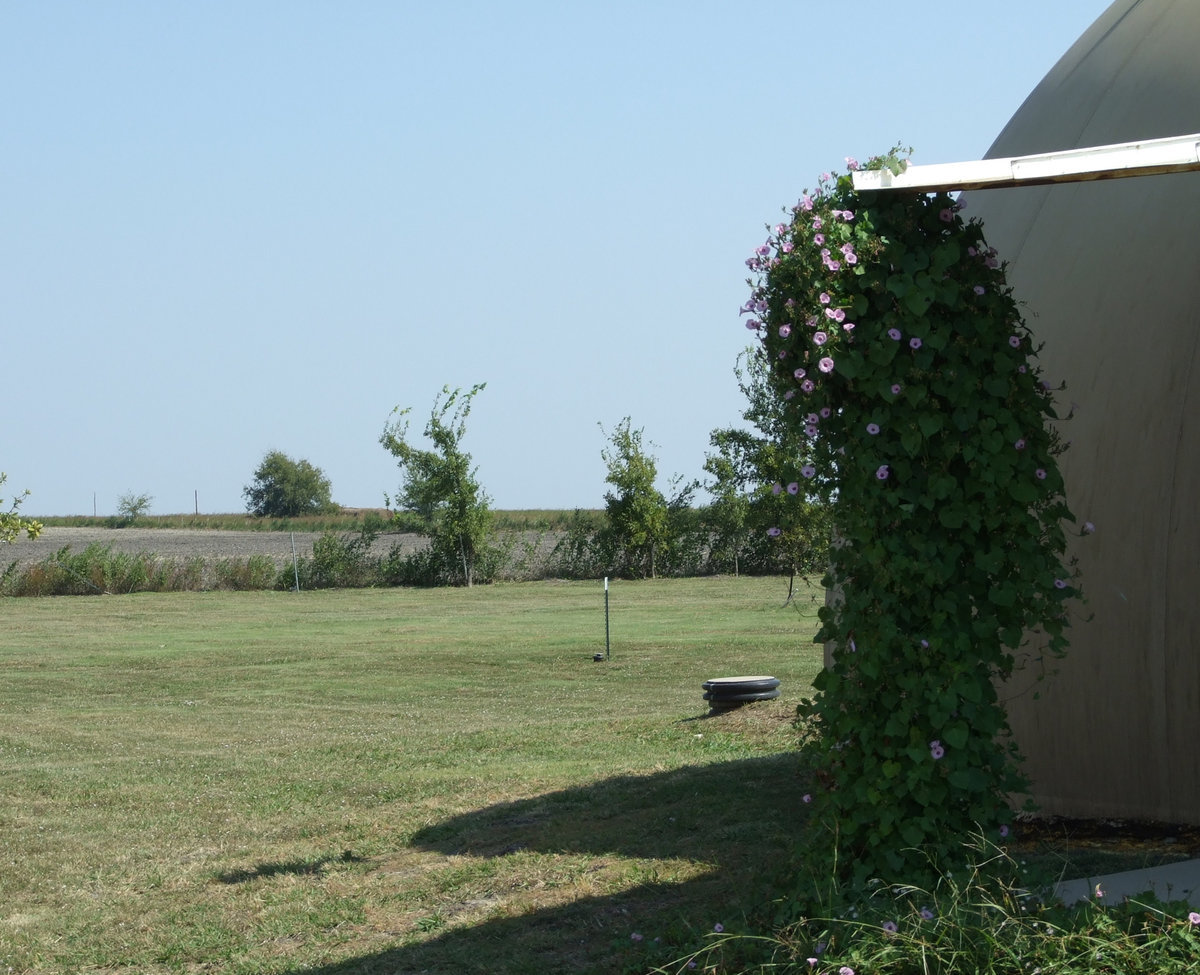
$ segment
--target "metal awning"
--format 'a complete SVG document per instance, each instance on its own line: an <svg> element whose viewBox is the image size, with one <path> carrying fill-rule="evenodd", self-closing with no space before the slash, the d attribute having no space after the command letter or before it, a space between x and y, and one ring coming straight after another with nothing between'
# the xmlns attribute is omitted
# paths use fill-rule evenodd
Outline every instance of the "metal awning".
<svg viewBox="0 0 1200 975"><path fill-rule="evenodd" d="M1200 133L1183 136L1006 158L942 164L910 166L898 176L887 170L859 170L852 173L854 189L859 192L890 189L926 192L982 189L1099 180L1200 170Z"/></svg>

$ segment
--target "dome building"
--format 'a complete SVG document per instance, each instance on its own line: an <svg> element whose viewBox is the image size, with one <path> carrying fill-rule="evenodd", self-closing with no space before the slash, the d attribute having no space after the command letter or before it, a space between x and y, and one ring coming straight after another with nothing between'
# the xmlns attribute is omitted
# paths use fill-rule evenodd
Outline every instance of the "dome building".
<svg viewBox="0 0 1200 975"><path fill-rule="evenodd" d="M1008 263L1009 280L1036 338L1045 342L1040 356L1047 381L1066 383L1059 405L1076 404L1075 416L1060 427L1071 448L1059 459L1078 524L1094 522L1096 532L1073 542L1086 601L1072 622L1070 651L1049 680L1036 682L1036 661L1005 687L1010 717L1042 813L1075 817L1109 817L1200 824L1200 229L1200 172L968 193L966 216L981 217L988 240ZM987 156L997 158L1200 133L1200 4L1192 0L1117 0L1047 74L996 139Z"/></svg>

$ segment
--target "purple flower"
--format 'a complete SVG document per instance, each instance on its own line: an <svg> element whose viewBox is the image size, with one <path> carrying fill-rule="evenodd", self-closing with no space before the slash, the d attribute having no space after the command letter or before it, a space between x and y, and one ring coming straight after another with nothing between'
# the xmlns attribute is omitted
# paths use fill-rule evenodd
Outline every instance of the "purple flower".
<svg viewBox="0 0 1200 975"><path fill-rule="evenodd" d="M791 253L794 248L794 245L792 241L786 241L780 244L780 251L785 254Z"/></svg>
<svg viewBox="0 0 1200 975"><path fill-rule="evenodd" d="M825 238L823 234L818 233L813 236L814 243L818 246L822 246L825 242Z"/></svg>
<svg viewBox="0 0 1200 975"><path fill-rule="evenodd" d="M777 537L781 534L781 530L777 527L772 527L767 530L768 536L773 538Z"/></svg>
<svg viewBox="0 0 1200 975"><path fill-rule="evenodd" d="M922 340L918 337L913 336L909 341L910 348L914 350L921 348L922 344Z"/></svg>
<svg viewBox="0 0 1200 975"><path fill-rule="evenodd" d="M815 345L820 346L824 345L828 339L828 335L823 331L818 331L813 336L813 341Z"/></svg>
<svg viewBox="0 0 1200 975"><path fill-rule="evenodd" d="M1021 341L1020 337L1016 335L1011 335L1008 341L1012 348L1019 348Z"/></svg>
<svg viewBox="0 0 1200 975"><path fill-rule="evenodd" d="M928 649L930 645L927 639L922 639L920 642L921 648Z"/></svg>
<svg viewBox="0 0 1200 975"><path fill-rule="evenodd" d="M799 486L797 482L790 482L787 486L786 490L789 494L793 496L797 494L799 490Z"/></svg>
<svg viewBox="0 0 1200 975"><path fill-rule="evenodd" d="M845 160L848 170L857 170L859 167L859 163L854 157L848 156Z"/></svg>
<svg viewBox="0 0 1200 975"><path fill-rule="evenodd" d="M795 395L795 390L790 389L784 392L783 397L786 400L791 400Z"/></svg>
<svg viewBox="0 0 1200 975"><path fill-rule="evenodd" d="M866 431L871 435L876 435L880 432L880 428L877 423L872 422L867 424Z"/></svg>
<svg viewBox="0 0 1200 975"><path fill-rule="evenodd" d="M934 740L929 743L931 756L935 760L939 760L944 756L945 752L944 748L939 740Z"/></svg>
<svg viewBox="0 0 1200 975"><path fill-rule="evenodd" d="M898 930L897 924L893 921L889 920L882 924L882 929L889 934L895 934Z"/></svg>
<svg viewBox="0 0 1200 975"><path fill-rule="evenodd" d="M1024 374L1027 372L1027 368L1025 364L1018 365L1018 371L1020 374Z"/></svg>
<svg viewBox="0 0 1200 975"><path fill-rule="evenodd" d="M779 327L778 332L779 336L786 339L790 334L791 330L791 326L789 324L785 324Z"/></svg>
<svg viewBox="0 0 1200 975"><path fill-rule="evenodd" d="M986 290L982 285L975 285L973 289L974 293L980 296L984 294Z"/></svg>
<svg viewBox="0 0 1200 975"><path fill-rule="evenodd" d="M939 212L939 219L944 222L948 223L952 221L953 217L953 213L951 209L945 208Z"/></svg>
<svg viewBox="0 0 1200 975"><path fill-rule="evenodd" d="M974 246L970 246L966 249L969 256L973 257L977 256L978 252Z"/></svg>
<svg viewBox="0 0 1200 975"><path fill-rule="evenodd" d="M854 254L853 246L851 242L844 243L840 249L843 255L848 258Z"/></svg>
<svg viewBox="0 0 1200 975"><path fill-rule="evenodd" d="M845 259L848 264L853 265L857 264L857 256L852 252L845 255Z"/></svg>
<svg viewBox="0 0 1200 975"><path fill-rule="evenodd" d="M745 327L749 330L757 330L761 324L758 320L754 319L748 319L745 323Z"/></svg>
<svg viewBox="0 0 1200 975"><path fill-rule="evenodd" d="M814 466L810 464L806 464L801 469L802 476L806 478L811 478L815 476L816 470Z"/></svg>
<svg viewBox="0 0 1200 975"><path fill-rule="evenodd" d="M806 418L806 423L810 424L814 424L818 423L819 418L816 413L809 413Z"/></svg>
<svg viewBox="0 0 1200 975"><path fill-rule="evenodd" d="M821 292L819 296L819 302L823 305L828 305L831 300L831 296L825 292Z"/></svg>
<svg viewBox="0 0 1200 975"><path fill-rule="evenodd" d="M1067 582L1059 577L1054 580L1054 585L1056 589L1062 590L1067 588Z"/></svg>
<svg viewBox="0 0 1200 975"><path fill-rule="evenodd" d="M772 494L776 496L782 493L783 488L781 483L776 483L772 485Z"/></svg>
<svg viewBox="0 0 1200 975"><path fill-rule="evenodd" d="M812 228L814 231L818 231L822 229L823 225L823 220L819 217L815 217L812 221Z"/></svg>
<svg viewBox="0 0 1200 975"><path fill-rule="evenodd" d="M819 429L817 425L811 423L805 426L805 434L810 437L816 437L819 433Z"/></svg>
<svg viewBox="0 0 1200 975"><path fill-rule="evenodd" d="M813 798L811 794L806 794L802 797L802 801L806 804L811 803Z"/></svg>
<svg viewBox="0 0 1200 975"><path fill-rule="evenodd" d="M1010 827L1006 824L1002 824L999 829L999 834L1001 838L1007 838L1010 833Z"/></svg>
<svg viewBox="0 0 1200 975"><path fill-rule="evenodd" d="M932 920L935 916L933 912L927 908L922 908L919 913L921 918L924 920Z"/></svg>
<svg viewBox="0 0 1200 975"><path fill-rule="evenodd" d="M829 270L835 272L839 271L841 265L839 261L834 260L830 260L825 262Z"/></svg>
<svg viewBox="0 0 1200 975"><path fill-rule="evenodd" d="M835 364L833 359L830 357L822 357L817 364L820 371L827 374L832 372Z"/></svg>
<svg viewBox="0 0 1200 975"><path fill-rule="evenodd" d="M890 328L887 333L889 338L895 341L899 341L902 336L899 330L895 328Z"/></svg>
<svg viewBox="0 0 1200 975"><path fill-rule="evenodd" d="M856 326L854 322L846 322L841 326L846 332L850 332L854 330Z"/></svg>
<svg viewBox="0 0 1200 975"><path fill-rule="evenodd" d="M1188 920L1190 924L1194 925L1200 925L1200 913L1196 912L1191 912L1188 916Z"/></svg>
<svg viewBox="0 0 1200 975"><path fill-rule="evenodd" d="M831 414L831 411L829 407L822 407L819 413L821 419L825 419L829 418Z"/></svg>
<svg viewBox="0 0 1200 975"><path fill-rule="evenodd" d="M1044 480L1047 476L1047 472L1043 469L1040 468L1035 471L1035 476L1040 480Z"/></svg>
<svg viewBox="0 0 1200 975"><path fill-rule="evenodd" d="M718 933L722 933L725 929L721 923L716 923L713 928L714 932Z"/></svg>
<svg viewBox="0 0 1200 975"><path fill-rule="evenodd" d="M840 323L844 321L846 316L844 310L840 308L834 310L833 316L834 320Z"/></svg>
<svg viewBox="0 0 1200 975"><path fill-rule="evenodd" d="M854 219L854 213L849 210L841 211L841 216L844 221L849 222Z"/></svg>
<svg viewBox="0 0 1200 975"><path fill-rule="evenodd" d="M1014 448L1019 451L1025 449L1026 445L1026 442L1024 438L1020 438L1014 442Z"/></svg>
<svg viewBox="0 0 1200 975"><path fill-rule="evenodd" d="M803 368L797 368L794 372L794 377L798 380L803 379L806 374L806 370Z"/></svg>
<svg viewBox="0 0 1200 975"><path fill-rule="evenodd" d="M806 393L811 393L815 388L815 383L810 379L805 379L801 384L802 391ZM823 364L827 361L832 363L832 360L826 359L822 359L818 367L827 372L831 370L825 370Z"/></svg>
<svg viewBox="0 0 1200 975"><path fill-rule="evenodd" d="M802 197L798 207L805 211L812 211L814 203L812 197L806 193Z"/></svg>
<svg viewBox="0 0 1200 975"><path fill-rule="evenodd" d="M770 255L770 247L766 244L757 246L754 253L760 257L764 257Z"/></svg>
<svg viewBox="0 0 1200 975"><path fill-rule="evenodd" d="M888 479L890 472L889 466L885 464L880 466L875 473L876 478L881 481Z"/></svg>
<svg viewBox="0 0 1200 975"><path fill-rule="evenodd" d="M898 395L902 392L902 387L899 383L891 385L891 391L893 395Z"/></svg>
<svg viewBox="0 0 1200 975"><path fill-rule="evenodd" d="M838 975L855 975L854 969L849 966L842 966L839 970Z"/></svg>

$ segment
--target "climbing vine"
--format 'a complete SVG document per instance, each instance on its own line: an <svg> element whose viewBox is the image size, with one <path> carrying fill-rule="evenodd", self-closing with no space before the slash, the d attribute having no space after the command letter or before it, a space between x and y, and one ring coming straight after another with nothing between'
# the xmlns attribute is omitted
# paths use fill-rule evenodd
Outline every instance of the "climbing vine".
<svg viewBox="0 0 1200 975"><path fill-rule="evenodd" d="M816 191L805 193L747 263L753 273L747 326L757 334L790 423L812 446L785 483L788 493L822 495L832 507L836 535L825 585L830 594L816 639L832 646L832 665L814 682L818 694L801 708L821 729L825 808L837 826L842 859L860 877L899 878L955 859L967 834L1007 835L1012 798L1027 788L997 689L1027 643L1048 658L1065 652L1068 601L1078 593L1065 558L1065 523L1072 521L1056 459L1062 448L1052 390L1041 376L1035 343L979 222L964 219L961 204L947 193L855 193L850 172L822 176ZM899 171L904 165L895 152L867 164Z"/></svg>

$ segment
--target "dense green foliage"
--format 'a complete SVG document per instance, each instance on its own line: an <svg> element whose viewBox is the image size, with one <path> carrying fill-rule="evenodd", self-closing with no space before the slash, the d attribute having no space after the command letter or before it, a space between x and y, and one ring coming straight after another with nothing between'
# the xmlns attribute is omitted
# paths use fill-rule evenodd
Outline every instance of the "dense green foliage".
<svg viewBox="0 0 1200 975"><path fill-rule="evenodd" d="M338 510L338 506L331 500L331 483L322 471L305 459L294 460L281 451L273 450L267 453L254 473L254 480L243 489L248 511L257 517L290 518L305 515L319 515Z"/></svg>
<svg viewBox="0 0 1200 975"><path fill-rule="evenodd" d="M408 409L396 408L379 441L396 458L405 477L395 505L416 518L411 524L431 539L431 571L436 577L470 586L477 581L490 581L496 570L496 554L491 544L492 520L488 499L471 464L471 456L461 448L473 399L487 384L478 384L465 393L445 386L434 405L423 432L432 444L432 449L420 449L408 443Z"/></svg>
<svg viewBox="0 0 1200 975"><path fill-rule="evenodd" d="M1033 662L1064 652L1068 601L1077 591L1064 561L1066 508L1056 456L1061 449L1051 389L1041 380L1034 343L979 224L962 220L957 202L945 194L856 194L847 173L806 194L748 263L758 275L748 307L791 431L808 439L808 451L795 456L788 492L805 483L830 503L837 534L825 583L838 599L823 611L819 640L833 644L833 667L818 678L810 713L820 719L827 751L822 805L837 832L842 866L857 876L913 879L960 856L963 838L980 827L997 839L1009 828L1011 798L1026 786L995 682L1010 675L1028 639Z"/></svg>
<svg viewBox="0 0 1200 975"><path fill-rule="evenodd" d="M28 492L12 499L7 510L3 510L4 499L0 497L0 543L8 543L14 541L20 534L25 533L31 539L38 537L42 527L38 522L21 518L19 514L19 509ZM4 472L0 472L0 487L5 483L7 476Z"/></svg>
<svg viewBox="0 0 1200 975"><path fill-rule="evenodd" d="M630 417L625 417L613 430L609 437L609 445L601 451L607 471L606 483L612 486L604 495L607 524L601 536L601 544L609 554L614 574L653 577L657 574L658 561L671 540L668 500L656 486L657 461L643 443L643 430L632 428Z"/></svg>

